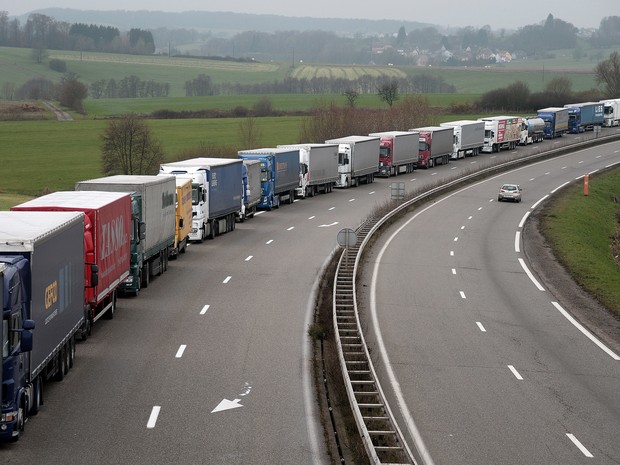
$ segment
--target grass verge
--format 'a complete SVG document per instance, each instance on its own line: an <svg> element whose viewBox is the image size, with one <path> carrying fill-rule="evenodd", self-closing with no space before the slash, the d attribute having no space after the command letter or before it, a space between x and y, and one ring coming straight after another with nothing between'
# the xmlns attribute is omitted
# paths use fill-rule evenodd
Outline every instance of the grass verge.
<svg viewBox="0 0 620 465"><path fill-rule="evenodd" d="M582 182L566 188L543 211L541 217L541 231L557 257L579 285L585 289L601 303L616 315L620 315L620 268L618 258L614 256L613 246L618 237L620 226L620 168L591 178L589 182L589 195L585 197Z"/></svg>

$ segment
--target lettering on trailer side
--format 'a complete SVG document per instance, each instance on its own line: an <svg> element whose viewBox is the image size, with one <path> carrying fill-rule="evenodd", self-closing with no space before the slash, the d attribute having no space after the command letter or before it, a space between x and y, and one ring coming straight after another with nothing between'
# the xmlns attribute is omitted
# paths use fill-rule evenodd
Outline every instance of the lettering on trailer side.
<svg viewBox="0 0 620 465"><path fill-rule="evenodd" d="M103 260L127 244L128 238L125 232L124 218L121 216L113 219L109 222L102 224L101 230L102 234L101 245L102 243L100 259Z"/></svg>
<svg viewBox="0 0 620 465"><path fill-rule="evenodd" d="M53 305L58 302L58 281L54 280L51 284L46 287L45 292L44 298L45 308L47 310Z"/></svg>

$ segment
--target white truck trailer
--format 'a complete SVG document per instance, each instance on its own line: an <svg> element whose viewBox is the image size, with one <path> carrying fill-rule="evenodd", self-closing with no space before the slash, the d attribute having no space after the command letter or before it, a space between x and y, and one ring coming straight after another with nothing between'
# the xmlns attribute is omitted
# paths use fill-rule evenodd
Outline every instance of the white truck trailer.
<svg viewBox="0 0 620 465"><path fill-rule="evenodd" d="M281 148L299 150L300 165L299 184L295 191L295 196L298 198L312 197L317 193L326 193L331 192L334 185L338 180L338 144L329 144L310 143L306 144L279 145L276 147Z"/></svg>
<svg viewBox="0 0 620 465"><path fill-rule="evenodd" d="M462 120L440 123L440 127L449 127L453 128L454 147L453 152L451 157L453 160L465 158L465 156L477 156L482 149L484 144L485 126L484 122L471 120Z"/></svg>
<svg viewBox="0 0 620 465"><path fill-rule="evenodd" d="M359 185L361 183L370 183L374 181L375 174L378 170L379 147L380 141L379 137L354 135L325 141L326 144L338 144L339 148L338 153L338 166L339 178L336 183L336 187L346 188Z"/></svg>

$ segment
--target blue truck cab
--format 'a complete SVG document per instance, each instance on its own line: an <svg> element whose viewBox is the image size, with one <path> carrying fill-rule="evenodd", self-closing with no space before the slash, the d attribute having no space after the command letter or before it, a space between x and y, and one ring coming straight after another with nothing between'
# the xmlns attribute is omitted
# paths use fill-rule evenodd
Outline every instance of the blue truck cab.
<svg viewBox="0 0 620 465"><path fill-rule="evenodd" d="M585 103L568 104L563 107L568 109L569 118L568 123L568 129L570 133L579 133L591 130L596 126L602 126L605 118L604 103L600 102L583 102Z"/></svg>
<svg viewBox="0 0 620 465"><path fill-rule="evenodd" d="M538 110L537 115L540 118L545 122L544 131L544 137L548 139L552 139L556 137L560 137L568 131L568 119L569 117L567 108L557 107L550 107Z"/></svg>
<svg viewBox="0 0 620 465"><path fill-rule="evenodd" d="M299 149L293 149L265 148L261 149L247 150L238 152L239 158L246 160L259 160L261 171L260 177L261 181L261 200L257 208L268 210L279 207L282 200L287 199L289 204L294 203L295 191L299 184L300 165L299 158Z"/></svg>

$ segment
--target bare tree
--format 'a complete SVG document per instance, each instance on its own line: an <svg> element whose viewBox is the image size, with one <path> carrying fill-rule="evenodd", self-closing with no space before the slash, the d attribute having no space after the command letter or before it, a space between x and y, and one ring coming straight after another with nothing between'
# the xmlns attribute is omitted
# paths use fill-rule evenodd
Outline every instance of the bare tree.
<svg viewBox="0 0 620 465"><path fill-rule="evenodd" d="M356 91L351 89L344 92L343 94L345 97L347 101L347 105L353 109L356 105L357 101L359 98L359 93Z"/></svg>
<svg viewBox="0 0 620 465"><path fill-rule="evenodd" d="M381 101L385 101L391 109L395 101L399 99L398 90L398 83L395 81L383 84L378 88L378 95Z"/></svg>
<svg viewBox="0 0 620 465"><path fill-rule="evenodd" d="M59 99L61 104L78 112L84 113L83 100L88 96L88 90L85 84L79 81L77 75L69 73L62 77L60 87L60 92Z"/></svg>
<svg viewBox="0 0 620 465"><path fill-rule="evenodd" d="M160 165L164 160L165 156L161 144L152 136L149 128L143 118L131 114L118 119L112 120L106 128L102 137L102 159L103 171L106 175L123 174L157 174Z"/></svg>
<svg viewBox="0 0 620 465"><path fill-rule="evenodd" d="M256 118L249 116L239 122L238 128L239 138L243 147L247 149L257 148L258 142L261 136L261 133L256 123Z"/></svg>
<svg viewBox="0 0 620 465"><path fill-rule="evenodd" d="M595 67L595 78L598 83L605 85L605 95L609 98L617 98L620 94L620 55L617 51L610 54L608 59L601 62Z"/></svg>

